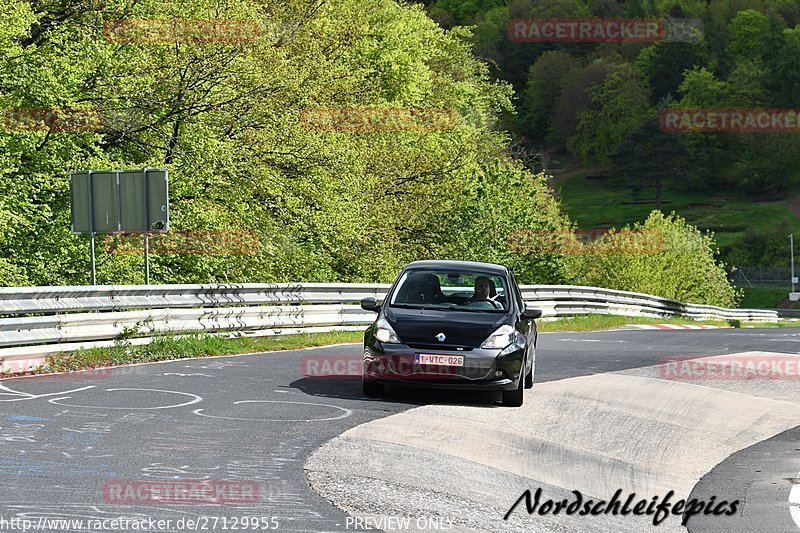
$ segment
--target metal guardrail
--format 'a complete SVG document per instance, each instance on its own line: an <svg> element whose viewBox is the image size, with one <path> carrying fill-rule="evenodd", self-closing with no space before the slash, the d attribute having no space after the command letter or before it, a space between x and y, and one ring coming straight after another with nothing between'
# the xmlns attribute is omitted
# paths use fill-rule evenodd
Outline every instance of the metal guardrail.
<svg viewBox="0 0 800 533"><path fill-rule="evenodd" d="M248 284L40 287L0 288L0 317L0 347L0 371L16 360L31 360L32 364L50 354L97 346L108 346L123 336L137 343L147 343L152 337L168 333L181 334L204 332L238 335L272 335L309 331L360 330L374 319L374 314L361 309L357 302L368 295L382 299L390 286L382 284ZM778 313L773 310L726 309L710 306L683 303L645 294L590 287L533 285L521 287L525 301L543 310L543 317L561 317L596 313L654 317L681 316L699 320L777 321Z"/></svg>
<svg viewBox="0 0 800 533"><path fill-rule="evenodd" d="M74 311L117 311L141 308L154 309L169 308L238 306L286 304L358 302L363 297L384 295L389 286L380 284L343 284L305 283L301 284L212 284L104 286L0 287L0 314L55 313Z"/></svg>
<svg viewBox="0 0 800 533"><path fill-rule="evenodd" d="M543 309L543 316L564 316L595 313L655 317L681 316L696 320L733 320L756 321L776 321L778 317L777 311L762 309L727 309L714 306L684 303L652 295L601 288L578 286L539 285L521 287L524 299Z"/></svg>

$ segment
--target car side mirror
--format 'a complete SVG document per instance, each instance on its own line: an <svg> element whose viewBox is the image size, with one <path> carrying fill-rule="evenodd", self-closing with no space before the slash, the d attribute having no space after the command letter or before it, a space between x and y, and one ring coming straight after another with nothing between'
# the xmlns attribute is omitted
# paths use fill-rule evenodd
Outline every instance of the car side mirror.
<svg viewBox="0 0 800 533"><path fill-rule="evenodd" d="M364 297L360 302L361 308L368 311L380 312L381 306L377 302L376 297Z"/></svg>
<svg viewBox="0 0 800 533"><path fill-rule="evenodd" d="M533 308L526 306L524 312L523 310L522 317L525 319L539 319L542 315L542 310Z"/></svg>

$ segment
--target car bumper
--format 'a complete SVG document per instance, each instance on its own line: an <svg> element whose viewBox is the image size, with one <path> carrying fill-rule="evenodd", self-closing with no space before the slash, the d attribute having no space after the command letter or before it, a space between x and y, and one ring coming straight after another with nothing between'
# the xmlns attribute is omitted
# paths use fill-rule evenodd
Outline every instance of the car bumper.
<svg viewBox="0 0 800 533"><path fill-rule="evenodd" d="M503 350L492 350L478 349L461 351L418 348L400 344L382 344L376 341L372 344L365 346L364 355L363 380L370 382L429 388L463 390L505 391L516 389L523 374L522 369L525 350L525 346L511 345ZM422 365L415 363L415 355L419 353L437 355L464 356L464 366Z"/></svg>

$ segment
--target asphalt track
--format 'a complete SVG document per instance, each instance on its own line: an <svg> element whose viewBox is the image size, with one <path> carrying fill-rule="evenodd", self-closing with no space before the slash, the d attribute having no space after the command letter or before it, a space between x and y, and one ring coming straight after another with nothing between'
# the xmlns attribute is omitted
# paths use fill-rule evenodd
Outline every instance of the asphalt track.
<svg viewBox="0 0 800 533"><path fill-rule="evenodd" d="M527 516L522 510L507 524L501 518L525 488L542 487L549 496L575 490L607 499L613 487L631 487L652 495L670 488L698 497L739 498L744 502L737 516L689 521L689 531L800 531L791 518L788 500L793 478L798 476L800 382L796 381L704 384L661 382L654 370L664 356L710 356L754 351L797 355L800 329L757 330L635 331L542 334L539 341L535 385L521 410L502 408L497 395L438 393L391 388L384 400L363 399L358 378L303 378L304 357L351 359L361 353L357 345L239 356L198 359L116 368L108 372L9 379L0 382L0 521L24 517L39 525L41 519L133 518L275 517L281 531L354 531L353 516L399 515L447 519L439 524L452 530L614 531L647 529L646 523L632 518ZM258 501L236 505L124 503L108 502L103 489L117 480L236 480L259 483ZM490 449L492 430L507 427L523 432L523 439L504 442L504 449ZM477 436L478 452L460 444L465 428ZM681 402L669 384L698 395ZM605 394L624 402L624 406L600 406ZM61 531L98 531L90 528L61 527ZM419 424L426 434L403 433ZM549 443L533 450L528 439ZM150 531L185 531L174 526ZM666 524L652 530L669 531Z"/></svg>

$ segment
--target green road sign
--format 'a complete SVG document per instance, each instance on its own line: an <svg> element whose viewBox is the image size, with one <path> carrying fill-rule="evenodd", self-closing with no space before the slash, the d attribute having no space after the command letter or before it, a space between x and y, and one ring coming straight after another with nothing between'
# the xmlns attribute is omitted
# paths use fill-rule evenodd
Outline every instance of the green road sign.
<svg viewBox="0 0 800 533"><path fill-rule="evenodd" d="M72 232L77 234L127 232L168 232L169 226L168 176L167 169L144 169L138 170L89 171L70 173Z"/></svg>

